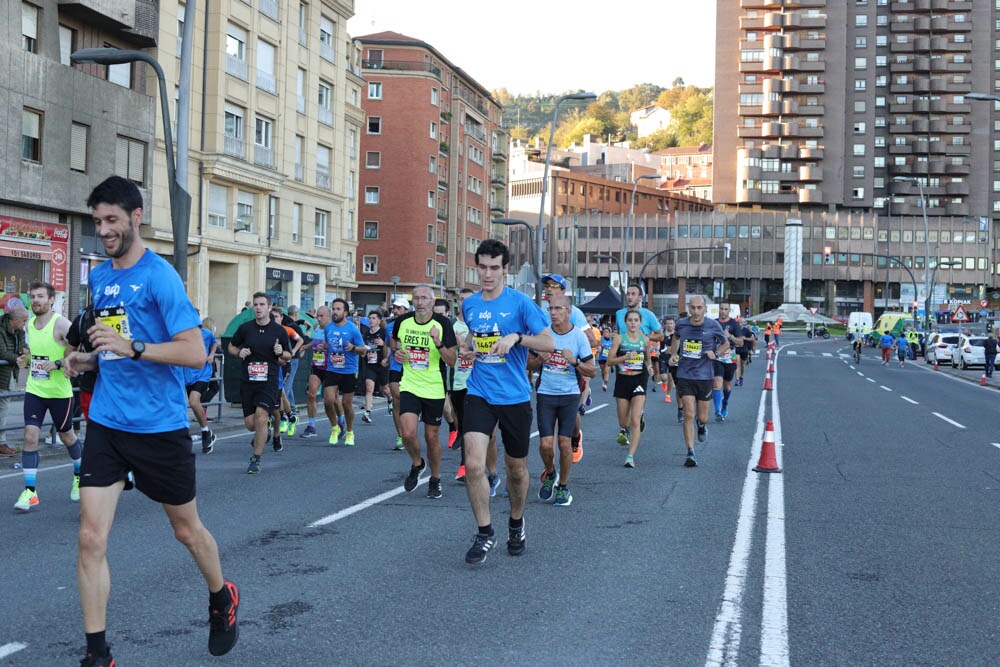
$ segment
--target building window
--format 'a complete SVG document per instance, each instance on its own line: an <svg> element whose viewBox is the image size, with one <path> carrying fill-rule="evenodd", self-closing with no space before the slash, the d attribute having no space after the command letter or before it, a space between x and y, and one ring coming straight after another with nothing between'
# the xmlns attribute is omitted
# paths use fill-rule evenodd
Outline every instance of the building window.
<svg viewBox="0 0 1000 667"><path fill-rule="evenodd" d="M124 63L120 64L110 65L105 70L106 80L110 82L125 88L131 88L132 84L132 75L133 63Z"/></svg>
<svg viewBox="0 0 1000 667"><path fill-rule="evenodd" d="M332 103L332 85L323 81L319 82L317 101L318 109L318 119L322 124L333 126Z"/></svg>
<svg viewBox="0 0 1000 667"><path fill-rule="evenodd" d="M275 74L276 48L272 44L258 39L257 44L257 62L256 87L267 92L274 94L276 93L276 78Z"/></svg>
<svg viewBox="0 0 1000 667"><path fill-rule="evenodd" d="M320 45L320 53L321 57L331 62L334 62L334 22L325 16L321 16L320 23L320 33L319 37Z"/></svg>
<svg viewBox="0 0 1000 667"><path fill-rule="evenodd" d="M381 117L373 116L368 118L367 126L367 130L368 134L381 134Z"/></svg>
<svg viewBox="0 0 1000 667"><path fill-rule="evenodd" d="M865 189L862 187L857 187L852 189L852 195L853 199L858 200L864 199L865 193Z"/></svg>
<svg viewBox="0 0 1000 667"><path fill-rule="evenodd" d="M365 204L377 205L380 201L380 188L377 186L365 186Z"/></svg>
<svg viewBox="0 0 1000 667"><path fill-rule="evenodd" d="M63 65L70 66L71 64L70 54L73 52L76 39L76 31L60 24L59 29L60 53L60 61Z"/></svg>
<svg viewBox="0 0 1000 667"><path fill-rule="evenodd" d="M224 117L224 152L229 155L241 158L245 158L244 131L244 117L245 111L241 108L227 103L225 106Z"/></svg>
<svg viewBox="0 0 1000 667"><path fill-rule="evenodd" d="M862 27L867 26L868 22L868 17L864 14L857 14L855 17L855 25L858 27Z"/></svg>
<svg viewBox="0 0 1000 667"><path fill-rule="evenodd" d="M362 272L366 274L373 274L378 272L378 257L373 255L364 255L362 263Z"/></svg>
<svg viewBox="0 0 1000 667"><path fill-rule="evenodd" d="M228 24L227 28L226 47L226 72L243 80L247 79L246 45L247 39L247 32L241 28L232 24Z"/></svg>
<svg viewBox="0 0 1000 667"><path fill-rule="evenodd" d="M348 157L353 160L357 157L357 131L354 129L349 129L348 134L347 143Z"/></svg>
<svg viewBox="0 0 1000 667"><path fill-rule="evenodd" d="M329 216L328 212L316 209L314 223L314 243L315 247L324 248L327 246L327 232Z"/></svg>
<svg viewBox="0 0 1000 667"><path fill-rule="evenodd" d="M349 169L347 176L347 196L349 200L355 200L355 171Z"/></svg>
<svg viewBox="0 0 1000 667"><path fill-rule="evenodd" d="M70 155L70 168L71 170L85 173L87 168L87 158L88 148L89 126L77 123L72 123L71 128Z"/></svg>
<svg viewBox="0 0 1000 667"><path fill-rule="evenodd" d="M225 228L227 220L228 198L228 189L215 183L210 183L208 197L208 224L210 227Z"/></svg>
<svg viewBox="0 0 1000 667"><path fill-rule="evenodd" d="M867 48L867 36L857 36L856 39L856 45L855 43L856 48Z"/></svg>
<svg viewBox="0 0 1000 667"><path fill-rule="evenodd" d="M291 230L293 243L300 243L301 241L302 204L294 203L292 209L292 228Z"/></svg>
<svg viewBox="0 0 1000 667"><path fill-rule="evenodd" d="M432 190L428 191L427 202L428 208L436 208L436 192Z"/></svg>
<svg viewBox="0 0 1000 667"><path fill-rule="evenodd" d="M296 181L302 182L304 177L304 167L303 163L304 149L304 144L305 138L296 134L294 146L294 177Z"/></svg>
<svg viewBox="0 0 1000 667"><path fill-rule="evenodd" d="M435 156L429 156L429 161L428 166L430 174L436 173L436 164L437 160Z"/></svg>
<svg viewBox="0 0 1000 667"><path fill-rule="evenodd" d="M22 2L22 47L25 52L37 53L37 40L38 28L39 8L26 2Z"/></svg>
<svg viewBox="0 0 1000 667"><path fill-rule="evenodd" d="M22 124L21 155L22 159L38 162L41 162L41 145L42 113L31 109L22 109Z"/></svg>
<svg viewBox="0 0 1000 667"><path fill-rule="evenodd" d="M304 3L300 3L298 15L298 40L301 45L305 46L308 42L308 5Z"/></svg>
<svg viewBox="0 0 1000 667"><path fill-rule="evenodd" d="M855 91L862 91L866 90L866 80L862 79L855 79L854 83L854 87Z"/></svg>
<svg viewBox="0 0 1000 667"><path fill-rule="evenodd" d="M378 239L379 224L378 221L364 221L364 239L369 240L373 240Z"/></svg>
<svg viewBox="0 0 1000 667"><path fill-rule="evenodd" d="M437 123L433 122L430 122L429 135L431 139L437 139Z"/></svg>
<svg viewBox="0 0 1000 667"><path fill-rule="evenodd" d="M434 275L433 272L433 263L431 259L427 259L425 263L425 275L429 277Z"/></svg>
<svg viewBox="0 0 1000 667"><path fill-rule="evenodd" d="M437 88L431 88L431 104L435 106L439 106L439 96Z"/></svg>
<svg viewBox="0 0 1000 667"><path fill-rule="evenodd" d="M147 143L123 136L118 135L116 139L115 168L115 173L133 182L142 187L144 182Z"/></svg>
<svg viewBox="0 0 1000 667"><path fill-rule="evenodd" d="M331 186L331 173L330 169L331 153L331 148L318 144L316 152L316 187L329 190Z"/></svg>
<svg viewBox="0 0 1000 667"><path fill-rule="evenodd" d="M382 99L382 82L368 82L368 99Z"/></svg>
<svg viewBox="0 0 1000 667"><path fill-rule="evenodd" d="M273 120L258 115L255 120L255 130L254 147L255 151L254 160L256 164L271 168L274 164L273 139Z"/></svg>
<svg viewBox="0 0 1000 667"><path fill-rule="evenodd" d="M253 233L254 225L254 194L240 190L237 193L236 222L236 230Z"/></svg>
<svg viewBox="0 0 1000 667"><path fill-rule="evenodd" d="M367 151L366 154L366 168L373 169L379 169L381 165L381 153L377 151Z"/></svg>
<svg viewBox="0 0 1000 667"><path fill-rule="evenodd" d="M854 165L852 168L852 176L855 178L863 178L865 175L865 167L862 165Z"/></svg>

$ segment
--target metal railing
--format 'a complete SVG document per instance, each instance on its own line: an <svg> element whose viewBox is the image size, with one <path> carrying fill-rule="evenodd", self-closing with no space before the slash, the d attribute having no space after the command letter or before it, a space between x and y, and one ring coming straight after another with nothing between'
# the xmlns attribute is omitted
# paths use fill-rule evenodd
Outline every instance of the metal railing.
<svg viewBox="0 0 1000 667"><path fill-rule="evenodd" d="M218 383L219 390L212 401L201 404L206 408L215 407L215 423L220 422L224 403L223 379L224 373L225 356L221 352L216 354L214 358L218 365L219 370L218 374L213 374L209 381ZM0 398L11 399L7 406L8 414L23 414L23 410L20 409L26 394L25 390L0 390ZM43 443L55 446L60 444L54 425L51 421L51 417L47 416L41 427L44 432L47 428L48 436ZM74 414L73 421L75 425L80 425L86 422L80 409L79 397L80 391L79 387L74 387ZM24 423L0 427L0 433L24 431ZM6 361L0 360L0 366L9 365ZM6 446L10 447L12 443L9 439ZM14 408L16 403L19 408Z"/></svg>

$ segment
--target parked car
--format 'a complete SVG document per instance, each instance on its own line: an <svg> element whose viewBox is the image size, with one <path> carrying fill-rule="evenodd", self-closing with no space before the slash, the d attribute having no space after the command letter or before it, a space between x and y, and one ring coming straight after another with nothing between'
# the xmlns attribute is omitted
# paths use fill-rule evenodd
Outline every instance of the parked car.
<svg viewBox="0 0 1000 667"><path fill-rule="evenodd" d="M984 346L985 336L977 335L968 336L963 334L960 337L959 341L952 354L952 366L965 370L972 366L985 366L985 353Z"/></svg>
<svg viewBox="0 0 1000 667"><path fill-rule="evenodd" d="M936 332L931 334L926 344L925 355L925 361L929 364L936 363L951 362L954 348L958 345L961 335L958 333Z"/></svg>

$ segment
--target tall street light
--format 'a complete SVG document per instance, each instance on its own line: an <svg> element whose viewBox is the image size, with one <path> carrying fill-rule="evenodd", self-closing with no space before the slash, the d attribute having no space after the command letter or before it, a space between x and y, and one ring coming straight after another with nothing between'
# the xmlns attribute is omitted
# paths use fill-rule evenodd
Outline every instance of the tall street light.
<svg viewBox="0 0 1000 667"><path fill-rule="evenodd" d="M984 275L984 280L983 291L979 297L986 299L989 286L990 275L992 260L992 228L991 219L987 218L986 239L987 250L986 257L986 265ZM971 92L965 94L964 98L969 100L986 101L990 101L994 103L994 109L997 109L1000 104L1000 96L992 94Z"/></svg>
<svg viewBox="0 0 1000 667"><path fill-rule="evenodd" d="M72 63L94 63L106 66L140 61L148 63L154 70L158 78L165 145L169 197L173 238L174 266L185 286L187 285L187 246L189 231L191 204L191 196L177 178L170 119L169 104L164 73L158 61L148 54L137 50L125 50L110 48L88 48L73 52L70 56ZM186 128L177 127L179 132L186 131ZM187 156L177 156L186 162Z"/></svg>
<svg viewBox="0 0 1000 667"><path fill-rule="evenodd" d="M438 262L437 265L439 276L439 281L441 292L442 299L445 297L445 277L446 271L449 265L446 263Z"/></svg>
<svg viewBox="0 0 1000 667"><path fill-rule="evenodd" d="M924 195L923 184L920 179L913 177L894 176L892 180L899 182L905 182L916 183L918 187L921 204L922 215L925 229L925 273L924 277L925 287L927 291L925 295L925 330L929 328L929 312L931 297L930 291L931 285L930 253L929 242L929 226L927 214L927 203ZM884 295L887 303L888 295Z"/></svg>
<svg viewBox="0 0 1000 667"><path fill-rule="evenodd" d="M541 302L542 248L543 228L546 204L546 198L554 135L559 111L561 104L566 101L589 101L596 100L597 96L591 92L581 92L561 96L556 100L553 110L543 175L540 208L537 226L536 239L536 264L535 268L538 274L538 280L536 284L536 302Z"/></svg>
<svg viewBox="0 0 1000 667"><path fill-rule="evenodd" d="M533 230L529 223L523 220L507 218L499 218L491 221L492 224L500 224L508 227L513 226L522 226L526 228L528 232L529 246L529 253L535 249L538 260L540 261L541 254L540 245L541 247L540 235L533 238ZM535 287L536 303L541 303L541 290L542 276L539 263L535 268L537 274L535 278ZM541 230L541 226L539 224L539 234Z"/></svg>
<svg viewBox="0 0 1000 667"><path fill-rule="evenodd" d="M602 253L592 255L593 259L600 260L607 260L614 261L618 267L619 276L622 276L622 269L620 260L614 255ZM625 303L625 291L620 280L619 287L619 293L622 305ZM609 284L610 282L610 276L609 278Z"/></svg>
<svg viewBox="0 0 1000 667"><path fill-rule="evenodd" d="M401 278L397 275L393 275L390 279L392 283L393 287L392 297L390 301L390 308L392 303L396 299L398 286Z"/></svg>
<svg viewBox="0 0 1000 667"><path fill-rule="evenodd" d="M930 273L931 277L930 285L930 289L933 290L935 282L936 272L938 268L959 268L963 265L961 261L947 260L942 261L940 258L936 258L935 266ZM929 326L925 326L925 330L930 328Z"/></svg>
<svg viewBox="0 0 1000 667"><path fill-rule="evenodd" d="M634 205L638 181L645 179L659 179L659 174L645 174L637 177L632 180L632 190L629 211L625 233L623 252L623 261L625 262L626 270L630 270L634 258L629 256L629 240L633 223L634 215Z"/></svg>

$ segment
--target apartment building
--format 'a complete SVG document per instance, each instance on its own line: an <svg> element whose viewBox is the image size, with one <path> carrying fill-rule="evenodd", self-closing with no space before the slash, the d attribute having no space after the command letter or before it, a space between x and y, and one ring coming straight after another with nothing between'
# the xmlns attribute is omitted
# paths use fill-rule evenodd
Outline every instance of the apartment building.
<svg viewBox="0 0 1000 667"><path fill-rule="evenodd" d="M300 305L304 311L346 294L356 283L358 148L362 124L360 58L346 32L346 21L354 14L354 0L226 0L220 3L198 3L191 17L184 2L162 2L157 56L174 96L172 120L176 127L181 41L185 21L193 21L188 178L186 185L193 199L188 254L188 292L195 304L221 324L229 321L254 291L266 290L278 305ZM168 193L164 177L153 190L154 213L148 242L159 254L172 254ZM155 163L158 173L166 173L162 127L158 125Z"/></svg>
<svg viewBox="0 0 1000 667"><path fill-rule="evenodd" d="M414 284L437 283L443 292L454 295L461 287L478 285L474 253L480 242L492 235L490 220L506 213L508 135L501 128L502 108L486 89L428 43L392 31L356 37L362 56L361 66L365 81L362 104L367 119L360 145L363 158L359 181L364 198L359 207L361 231L357 261L357 288L351 291L354 303L373 307L389 300L394 292L408 293Z"/></svg>
<svg viewBox="0 0 1000 667"><path fill-rule="evenodd" d="M809 258L830 245L833 258L826 294L847 292L870 307L911 307L910 277L891 260L888 293L883 287L886 259L878 258L869 274L851 279L853 266L863 266L868 254L892 255L919 275L942 258L958 264L939 273L947 277L949 293L933 298L938 307L949 302L992 297L996 276L996 237L991 220L1000 215L1000 118L991 103L969 99L967 93L1000 91L994 50L1000 37L997 21L1000 3L959 0L794 0L722 0L718 2L713 200L724 209L787 212L791 218L820 213L854 221L855 229L822 224L818 235L805 240Z"/></svg>
<svg viewBox="0 0 1000 667"><path fill-rule="evenodd" d="M713 150L712 145L702 144L698 146L676 147L655 151L660 160L659 171L663 179L661 188L681 194L685 194L703 199L712 200Z"/></svg>
<svg viewBox="0 0 1000 667"><path fill-rule="evenodd" d="M88 268L105 258L85 203L92 188L114 172L136 182L148 202L151 194L154 99L144 94L146 72L128 65L105 67L70 64L70 53L84 47L147 48L156 42L157 16L153 2L131 0L70 4L50 0L6 1L0 52L0 91L5 103L6 119L0 167L0 261L3 286L0 307L16 296L22 298L32 280L48 280L57 290L56 310L68 316L86 302Z"/></svg>

